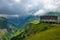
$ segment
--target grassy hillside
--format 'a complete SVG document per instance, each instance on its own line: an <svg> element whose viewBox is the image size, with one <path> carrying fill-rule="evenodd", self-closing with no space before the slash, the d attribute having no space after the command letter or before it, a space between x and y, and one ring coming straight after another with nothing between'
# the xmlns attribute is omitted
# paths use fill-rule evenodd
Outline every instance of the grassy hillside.
<svg viewBox="0 0 60 40"><path fill-rule="evenodd" d="M34 20L29 23L38 24L40 20Z"/></svg>
<svg viewBox="0 0 60 40"><path fill-rule="evenodd" d="M23 29L21 29L16 32L11 40L60 40L60 30L59 32L60 28L60 24L56 24L44 23L39 23L39 21L35 20L31 22L30 22L25 25Z"/></svg>
<svg viewBox="0 0 60 40"><path fill-rule="evenodd" d="M14 37L15 37L23 32L25 30L22 28L17 31L16 32L13 36Z"/></svg>
<svg viewBox="0 0 60 40"><path fill-rule="evenodd" d="M43 23L39 24L39 22L35 20L35 21L28 23L27 23L23 29L24 30L21 29L16 32L11 40L22 40L27 37L35 34L46 30L51 28L51 24L45 23ZM29 27L28 28L28 29L25 28ZM22 33L22 34L21 35L21 33Z"/></svg>
<svg viewBox="0 0 60 40"><path fill-rule="evenodd" d="M33 23L35 24L31 23L28 23L26 26L25 31L27 35L32 34L38 33L39 32L44 31L52 27L50 26L52 25L45 23L37 24ZM28 25L29 29L26 29Z"/></svg>
<svg viewBox="0 0 60 40"><path fill-rule="evenodd" d="M2 17L0 17L0 40L6 32L6 29L3 28L8 28L6 26L7 22L6 21L5 23L6 19Z"/></svg>
<svg viewBox="0 0 60 40"><path fill-rule="evenodd" d="M0 40L9 40L11 37L13 33L14 35L14 31L15 32L17 28L13 27L15 26L13 25L7 21L9 20L3 17L0 17Z"/></svg>
<svg viewBox="0 0 60 40"><path fill-rule="evenodd" d="M56 25L56 26L52 28L42 32L35 34L37 35L33 35L31 36L26 38L25 40L60 40L60 25Z"/></svg>

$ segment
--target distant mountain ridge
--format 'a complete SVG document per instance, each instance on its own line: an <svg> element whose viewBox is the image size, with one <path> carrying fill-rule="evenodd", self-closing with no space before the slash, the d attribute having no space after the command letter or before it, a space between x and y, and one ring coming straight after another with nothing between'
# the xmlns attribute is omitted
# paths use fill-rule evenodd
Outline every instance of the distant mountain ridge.
<svg viewBox="0 0 60 40"><path fill-rule="evenodd" d="M9 22L10 22L15 25L15 26L19 28L23 26L24 24L33 20L40 20L40 16L37 16L31 15L29 16L24 16L20 17L16 18L18 17L7 18ZM60 12L49 12L44 15L53 15L58 16L58 22L60 22Z"/></svg>
<svg viewBox="0 0 60 40"><path fill-rule="evenodd" d="M25 27L25 23L28 23L31 22L29 25L29 26L26 26L27 27L29 28L29 27L33 27L33 28L31 28L32 30L30 30L30 32L29 32L29 30L26 31L24 30L26 32L28 31L28 33L25 34L28 34L29 37L30 32L32 32L34 34L36 32L44 31L45 29L50 29L51 28L51 24L45 24L45 23L40 24L38 23L38 24L35 24L35 22L31 22L31 21L33 21L33 20L40 20L40 16L28 16L28 17L23 17L24 18L23 21L21 20L22 23L20 23L20 27L21 25L24 25L23 29ZM21 38L21 35L24 35L24 33L21 34L21 33L19 35L17 34L17 36L15 36L12 38L12 40L20 40L21 39L22 40L27 35L23 36L23 38ZM58 19L60 21L59 18L60 18L59 14L60 15L60 13L57 12L48 12L46 15L53 15L53 16L58 16ZM19 33L20 31L18 30L18 32L17 33ZM34 23L34 24L31 24L31 23ZM38 30L36 31L36 30ZM43 15L44 16L44 15ZM34 30L35 29L35 30ZM33 32L32 32L33 31Z"/></svg>
<svg viewBox="0 0 60 40"><path fill-rule="evenodd" d="M14 27L14 25L8 21L9 20L3 17L0 17L0 40L4 40L5 39L6 40L6 38L9 39L7 37L10 37L11 36L10 34L12 34L15 33L16 30L17 30L16 27ZM7 35L7 36L6 35ZM10 35L10 36L9 35Z"/></svg>
<svg viewBox="0 0 60 40"><path fill-rule="evenodd" d="M9 22L14 24L17 28L19 28L26 24L27 23L33 20L37 20L35 19L39 20L39 16L35 16L29 15L31 16L24 17L12 18L8 18L8 20Z"/></svg>

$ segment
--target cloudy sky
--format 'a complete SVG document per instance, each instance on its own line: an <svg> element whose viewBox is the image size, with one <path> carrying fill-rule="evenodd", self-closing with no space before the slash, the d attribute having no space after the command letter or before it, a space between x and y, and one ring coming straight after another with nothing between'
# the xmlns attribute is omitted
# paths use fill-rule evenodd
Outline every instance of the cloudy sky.
<svg viewBox="0 0 60 40"><path fill-rule="evenodd" d="M5 16L3 17L8 16L16 17L21 16L36 15L34 16L39 15L43 15L47 13L48 12L57 12L55 11L60 12L60 0L0 0L0 16Z"/></svg>

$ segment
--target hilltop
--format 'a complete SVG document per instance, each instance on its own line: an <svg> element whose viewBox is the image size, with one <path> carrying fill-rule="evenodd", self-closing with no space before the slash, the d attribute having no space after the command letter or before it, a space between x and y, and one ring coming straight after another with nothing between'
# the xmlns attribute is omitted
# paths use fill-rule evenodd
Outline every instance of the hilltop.
<svg viewBox="0 0 60 40"><path fill-rule="evenodd" d="M26 38L26 39L23 40L60 40L60 30L59 32L60 28L60 24L52 28L42 32L36 34Z"/></svg>

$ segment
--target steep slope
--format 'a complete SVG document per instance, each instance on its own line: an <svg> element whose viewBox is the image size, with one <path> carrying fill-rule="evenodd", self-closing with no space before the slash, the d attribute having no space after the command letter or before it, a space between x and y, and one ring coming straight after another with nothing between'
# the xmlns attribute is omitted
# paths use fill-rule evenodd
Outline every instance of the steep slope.
<svg viewBox="0 0 60 40"><path fill-rule="evenodd" d="M60 40L60 30L59 32L60 28L60 24L58 25L57 25L54 27L43 32L38 33L35 35L31 35L33 36L28 37L25 39L23 40Z"/></svg>
<svg viewBox="0 0 60 40"><path fill-rule="evenodd" d="M1 17L0 18L0 29L7 28L7 23L5 18Z"/></svg>
<svg viewBox="0 0 60 40"><path fill-rule="evenodd" d="M50 28L51 28L50 24L45 23L39 24L37 23L36 25L33 21L33 23L30 23L26 24L24 28L23 27L24 31L21 32L20 30L21 33L18 32L19 34L13 37L11 40L22 40L27 37L35 34L46 30ZM27 28L28 26L28 30ZM49 27L48 28L48 26L49 26Z"/></svg>
<svg viewBox="0 0 60 40"><path fill-rule="evenodd" d="M16 18L12 17L14 18L7 18L9 22L13 23L17 28L19 28L23 26L27 23L36 19L39 20L39 16L35 16L29 15L31 16L28 16L24 17L26 16Z"/></svg>
<svg viewBox="0 0 60 40"><path fill-rule="evenodd" d="M12 24L7 21L9 20L3 17L0 17L0 40L6 40L10 38L11 37L11 33L12 35L16 30L16 29L13 24Z"/></svg>
<svg viewBox="0 0 60 40"><path fill-rule="evenodd" d="M16 33L16 37L15 35L11 40L56 40L54 39L59 40L60 40L59 37L60 39L60 30L59 32L60 28L60 24L54 24L44 23L40 23L39 25L39 21L38 23L35 19L35 21L27 23L23 29L23 31L22 30L18 31L18 36ZM21 33L19 33L20 31ZM22 32L21 32L21 31L22 31Z"/></svg>
<svg viewBox="0 0 60 40"><path fill-rule="evenodd" d="M25 37L27 35L27 37L30 36L30 34L34 34L36 32L36 33L42 32L51 28L55 26L51 26L51 24L41 23L41 24L39 24L40 16L31 16L31 15L27 17L20 17L20 18L18 18L19 20L18 22L19 22L19 25L18 26L19 26L19 28L23 26L29 28L29 30L27 30L27 32L25 31L25 28L24 28L24 30L22 34L20 33L20 31L18 30L18 32L17 32L18 34L15 37L12 38L12 40L14 39L14 40L21 40L24 39L24 38L21 39L21 35L23 35L23 37ZM60 15L60 13L57 12L49 12L46 15L55 15L55 16L58 16L58 23L60 20L59 18L60 18L59 14ZM37 20L37 23L36 23L36 20ZM31 23L29 23L30 21ZM34 21L35 20L35 21ZM32 21L32 22L31 21ZM27 25L26 25L27 24ZM25 32L26 32L26 33Z"/></svg>

